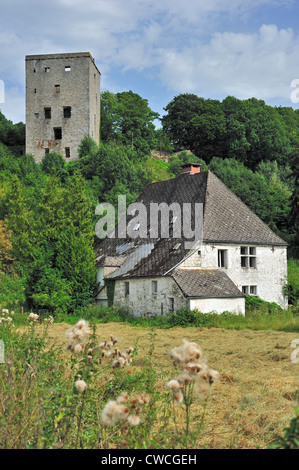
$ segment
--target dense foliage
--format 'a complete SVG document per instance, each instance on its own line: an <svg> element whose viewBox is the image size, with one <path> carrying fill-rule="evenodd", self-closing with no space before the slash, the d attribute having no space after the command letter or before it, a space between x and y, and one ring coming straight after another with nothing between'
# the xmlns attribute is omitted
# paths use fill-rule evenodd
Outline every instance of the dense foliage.
<svg viewBox="0 0 299 470"><path fill-rule="evenodd" d="M166 106L161 129L156 129L154 123L160 116L149 108L148 101L131 91L114 94L105 90L101 97L101 144L97 145L90 137L85 137L79 148L79 160L67 163L55 152L45 155L41 164L36 164L32 155L22 155L21 150L24 146L24 123L13 124L0 113L0 301L2 307L18 302L31 308L70 313L92 301L95 282L94 242L95 208L100 201L116 204L119 193L127 196L127 205L134 201L148 183L168 179L180 174L182 164L190 162L201 163L202 171L211 170L270 227L290 244L289 253L298 258L298 183L299 113L291 108L273 108L254 98L242 101L230 96L222 101L201 98L192 94L179 94ZM298 269L296 262L290 261L288 293L291 303L295 304L298 297L298 287L295 280ZM151 150L168 153L168 162L151 158Z"/></svg>

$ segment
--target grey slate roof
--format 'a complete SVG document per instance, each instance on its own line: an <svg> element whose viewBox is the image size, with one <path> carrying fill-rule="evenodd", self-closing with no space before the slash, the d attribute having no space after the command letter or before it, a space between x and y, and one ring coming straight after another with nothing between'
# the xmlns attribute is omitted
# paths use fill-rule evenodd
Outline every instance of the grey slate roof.
<svg viewBox="0 0 299 470"><path fill-rule="evenodd" d="M172 276L186 297L203 297L207 298L224 297L245 297L242 293L226 274L224 271L208 269L202 270L191 270L177 269L173 271Z"/></svg>
<svg viewBox="0 0 299 470"><path fill-rule="evenodd" d="M136 202L142 202L146 207L149 215L151 203L165 203L169 205L175 202L180 204L187 203L202 203L204 208L203 237L203 242L267 245L287 245L287 243L279 237L250 210L246 205L211 172L207 171L193 175L183 174L176 178L161 182L153 183L147 186ZM122 257L119 268L110 276L114 278L160 276L165 275L186 257L190 255L190 250L185 248L185 238L172 238L171 233L169 238L151 238L148 231L148 237L140 239L107 238L101 242L96 250L98 265L103 265L103 259ZM194 210L191 217L194 223ZM112 265L118 266L115 260Z"/></svg>

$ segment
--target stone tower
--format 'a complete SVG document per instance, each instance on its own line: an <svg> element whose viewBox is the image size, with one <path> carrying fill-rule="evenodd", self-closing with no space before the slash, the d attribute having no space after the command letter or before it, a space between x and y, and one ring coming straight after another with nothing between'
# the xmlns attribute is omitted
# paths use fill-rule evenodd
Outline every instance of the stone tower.
<svg viewBox="0 0 299 470"><path fill-rule="evenodd" d="M43 55L30 55L25 57L26 69L26 153L31 153L37 163L41 162L45 154L54 151L61 154L67 161L78 159L77 149L82 139L88 135L99 144L100 104L100 72L96 66L93 58L89 52L82 53L70 53Z"/></svg>

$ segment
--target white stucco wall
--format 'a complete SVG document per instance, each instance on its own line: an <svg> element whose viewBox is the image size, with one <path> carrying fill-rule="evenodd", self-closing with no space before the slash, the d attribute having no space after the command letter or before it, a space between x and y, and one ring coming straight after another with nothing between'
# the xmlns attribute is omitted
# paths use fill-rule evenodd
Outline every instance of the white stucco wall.
<svg viewBox="0 0 299 470"><path fill-rule="evenodd" d="M218 267L218 249L227 250L227 268L221 268L237 286L242 292L242 286L256 286L257 295L265 301L276 302L284 308L287 308L287 299L283 294L282 289L286 282L287 270L287 252L286 247L278 246L257 246L251 245L215 244L211 245L207 244L203 244L200 248L201 254L199 257L198 251L181 264L179 268L189 269L200 268L213 268ZM252 246L256 248L256 268L245 268L241 267L241 259L240 246Z"/></svg>
<svg viewBox="0 0 299 470"><path fill-rule="evenodd" d="M188 306L188 299L184 297L181 291L173 279L169 277L158 277L156 278L152 278L132 279L128 280L129 284L129 294L125 296L125 281L119 280L115 282L114 305L127 308L130 312L136 316L140 316L147 314L165 315L170 313L171 309L171 303L170 298L174 299L174 311L184 306ZM157 281L157 294L152 293L152 281Z"/></svg>
<svg viewBox="0 0 299 470"><path fill-rule="evenodd" d="M245 298L200 298L202 299L196 298L198 299L189 299L189 307L191 310L196 309L203 313L215 312L219 314L225 311L228 311L234 313L241 314L245 315Z"/></svg>

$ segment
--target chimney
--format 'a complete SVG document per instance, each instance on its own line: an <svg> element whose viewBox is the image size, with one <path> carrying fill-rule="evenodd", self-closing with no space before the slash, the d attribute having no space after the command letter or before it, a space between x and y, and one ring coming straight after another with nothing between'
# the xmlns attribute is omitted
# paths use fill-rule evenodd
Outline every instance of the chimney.
<svg viewBox="0 0 299 470"><path fill-rule="evenodd" d="M188 174L193 175L199 173L200 173L200 164L192 163L188 163L190 164L184 164L182 167L182 174Z"/></svg>

